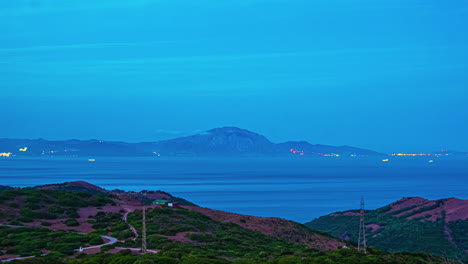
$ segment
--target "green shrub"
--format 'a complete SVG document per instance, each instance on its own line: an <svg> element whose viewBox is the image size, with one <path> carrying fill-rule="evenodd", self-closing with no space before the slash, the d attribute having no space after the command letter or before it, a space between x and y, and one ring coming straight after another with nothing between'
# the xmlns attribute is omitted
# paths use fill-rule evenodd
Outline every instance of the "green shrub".
<svg viewBox="0 0 468 264"><path fill-rule="evenodd" d="M8 206L12 208L19 208L19 205L16 203L9 203Z"/></svg>
<svg viewBox="0 0 468 264"><path fill-rule="evenodd" d="M104 243L101 237L100 236L96 236L92 238L89 242L90 245L99 245Z"/></svg>
<svg viewBox="0 0 468 264"><path fill-rule="evenodd" d="M24 223L29 223L34 221L32 218L28 217L22 217L17 220Z"/></svg>
<svg viewBox="0 0 468 264"><path fill-rule="evenodd" d="M108 245L101 247L101 252L104 252L115 248L116 247L115 244L110 244L112 245Z"/></svg>
<svg viewBox="0 0 468 264"><path fill-rule="evenodd" d="M79 222L75 219L69 219L65 221L65 224L70 227L75 226L79 226Z"/></svg>

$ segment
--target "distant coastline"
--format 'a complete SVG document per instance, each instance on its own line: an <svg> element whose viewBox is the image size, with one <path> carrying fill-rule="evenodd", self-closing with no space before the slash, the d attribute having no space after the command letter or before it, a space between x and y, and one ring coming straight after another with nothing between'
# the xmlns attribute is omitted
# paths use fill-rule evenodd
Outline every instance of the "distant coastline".
<svg viewBox="0 0 468 264"><path fill-rule="evenodd" d="M347 146L334 146L309 143L305 141L290 141L282 143L274 143L261 135L247 130L235 127L223 127L209 130L195 135L154 142L147 142L133 143L97 140L73 140L52 141L41 139L0 139L0 155L8 157L13 156L128 156L158 156L193 157L276 157L299 156L311 157L368 156L386 156L386 154L362 148Z"/></svg>

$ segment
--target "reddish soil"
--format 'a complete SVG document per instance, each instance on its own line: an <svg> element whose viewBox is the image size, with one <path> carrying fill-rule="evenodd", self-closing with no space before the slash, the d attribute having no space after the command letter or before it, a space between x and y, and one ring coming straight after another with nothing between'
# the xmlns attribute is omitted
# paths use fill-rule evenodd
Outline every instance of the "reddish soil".
<svg viewBox="0 0 468 264"><path fill-rule="evenodd" d="M244 228L254 230L270 236L279 237L293 243L304 244L314 248L318 248L322 250L332 250L343 247L345 244L336 240L320 235L297 223L285 219L268 217L258 217L242 215L220 211L194 206L181 206L184 208L199 212L217 221L234 223Z"/></svg>
<svg viewBox="0 0 468 264"><path fill-rule="evenodd" d="M141 209L141 204L140 206L130 205L119 205L117 206L107 205L100 207L86 207L78 209L78 213L80 217L76 219L79 223L79 226L68 227L65 223L66 219L44 220L36 220L30 223L24 223L25 226L44 227L53 230L75 230L82 233L88 233L94 231L92 227L93 224L86 221L95 219L89 217L94 216L99 212L112 213L118 213L123 210L123 211L132 212L138 209ZM51 226L42 226L40 222L48 222L52 224ZM153 205L146 208L152 208L157 207L157 205Z"/></svg>
<svg viewBox="0 0 468 264"><path fill-rule="evenodd" d="M419 210L425 207L432 206L436 204L436 202L432 201L428 201L428 202L418 205L414 208L403 211L400 213L393 216L398 217L400 217L404 215L404 214L411 213L411 212ZM410 219L414 217L409 217L406 219Z"/></svg>
<svg viewBox="0 0 468 264"><path fill-rule="evenodd" d="M361 216L361 214L356 212L346 212L341 215L348 216Z"/></svg>
<svg viewBox="0 0 468 264"><path fill-rule="evenodd" d="M404 198L399 200L389 205L392 209L391 208L390 212L396 211L401 209L417 205L417 206L422 205L430 201L423 198L417 197L406 197Z"/></svg>
<svg viewBox="0 0 468 264"><path fill-rule="evenodd" d="M8 201L8 204L6 204L0 205L0 212L7 212L10 214L15 215L19 215L20 213L20 209L18 208L13 208L9 206L9 204L14 203L18 204L21 209L22 207L22 202L17 198L16 198L12 201ZM0 224L9 224L8 221L9 223L8 219L4 218L0 218Z"/></svg>
<svg viewBox="0 0 468 264"><path fill-rule="evenodd" d="M154 192L156 193L139 193L131 192L126 194L135 199L137 198L139 199L144 198L154 200L162 200L166 199L167 200L171 199L171 196L164 193Z"/></svg>
<svg viewBox="0 0 468 264"><path fill-rule="evenodd" d="M454 198L451 198L444 203L443 208L445 209L446 213L446 221L448 222L460 220L468 220L468 200L462 200Z"/></svg>
<svg viewBox="0 0 468 264"><path fill-rule="evenodd" d="M78 209L78 213L80 216L80 218L87 219L91 216L95 216L98 212L113 213L118 213L122 210L123 210L122 206L118 206L106 205L107 206L97 207L86 207L80 208Z"/></svg>
<svg viewBox="0 0 468 264"><path fill-rule="evenodd" d="M84 250L80 252L77 253L92 254L96 254L101 252L101 248L97 247L99 248L93 248Z"/></svg>
<svg viewBox="0 0 468 264"><path fill-rule="evenodd" d="M106 253L110 253L114 254L124 250L130 250L135 254L141 254L140 251L142 249L138 248L130 248L116 247L116 248L106 251ZM148 248L147 253L157 254L156 253L160 252L160 250L153 250L149 249Z"/></svg>
<svg viewBox="0 0 468 264"><path fill-rule="evenodd" d="M180 232L175 235L176 236L171 236L157 235L155 236L159 236L167 238L173 240L181 242L188 243L200 244L201 243L192 240L185 236L188 234L212 234L210 233L192 232Z"/></svg>
<svg viewBox="0 0 468 264"><path fill-rule="evenodd" d="M89 183L84 181L75 181L73 182L66 182L62 184L52 184L40 186L37 187L37 189L48 190L58 190L70 188L79 188L92 190L105 193L110 193L110 191L108 191L95 185Z"/></svg>
<svg viewBox="0 0 468 264"><path fill-rule="evenodd" d="M34 222L28 223L24 223L25 226L41 227L53 230L75 230L78 232L84 233L88 233L93 231L92 224L86 222L87 219L79 218L75 219L79 222L79 226L75 226L71 227L67 226L64 222L69 219L42 220L35 220ZM52 225L50 226L42 226L41 223L42 221L52 223Z"/></svg>
<svg viewBox="0 0 468 264"><path fill-rule="evenodd" d="M302 225L285 219L248 216L230 213L193 206L182 206L188 209L202 213L218 221L235 223L245 228L261 232L266 235L283 238L283 239L294 243L303 244L323 250L331 250L343 247L345 244L334 239L318 234ZM100 207L87 207L78 209L78 213L80 217L76 219L79 223L79 226L73 227L68 227L63 223L68 219L46 220L37 220L31 223L25 224L31 226L41 226L41 222L45 221L53 224L45 228L60 230L68 230L73 229L83 233L88 233L92 231L92 223L86 222L93 219L89 217L96 215L98 212L113 213L132 212L142 208L142 204L138 199L144 198L156 200L157 199L171 199L170 195L158 192L152 193L140 193L117 191L119 190L109 191L105 190L97 186L81 181L76 182L69 182L62 184L45 185L37 189L60 190L75 190L86 189L116 195L119 199L114 199L115 205L108 205ZM166 237L181 242L191 243L195 242L186 237L186 234L194 232L181 232L174 236ZM84 250L84 253L89 254L100 252L100 248ZM108 251L111 252L124 250L127 248L118 248ZM13 211L19 209L8 208L1 208ZM130 249L133 251L139 251L139 249ZM11 258L11 255L3 258ZM152 207L157 207L157 205L153 205ZM157 251L152 252L157 254Z"/></svg>
<svg viewBox="0 0 468 264"><path fill-rule="evenodd" d="M412 219L422 217L427 220L431 221L435 221L442 217L444 210L446 215L445 221L448 222L460 220L468 220L468 200L463 200L452 198L445 200L437 200L433 201L424 199L419 197L408 197L400 200L394 203L390 204L391 208L390 212L392 212L403 209L408 208L408 210L405 210L394 216L400 217L407 213L413 212L420 209L438 204L440 204L439 206L433 209L424 211L413 215L406 219ZM417 206L413 208L409 208L413 206Z"/></svg>
<svg viewBox="0 0 468 264"><path fill-rule="evenodd" d="M371 228L372 230L372 232L374 232L382 228L382 226L375 224L369 224L364 227Z"/></svg>
<svg viewBox="0 0 468 264"><path fill-rule="evenodd" d="M407 219L411 219L421 217L425 217L427 214L432 216L426 219L432 221L436 221L436 219L442 217L442 212L445 211L446 216L445 221L448 222L460 220L468 220L468 200L462 200L454 198L451 198L444 202L438 207L432 210L425 211L414 215ZM432 202L425 205L427 206L432 204L436 204L436 202Z"/></svg>
<svg viewBox="0 0 468 264"><path fill-rule="evenodd" d="M18 255L6 254L1 256L0 257L0 261L13 258L17 258L21 256Z"/></svg>

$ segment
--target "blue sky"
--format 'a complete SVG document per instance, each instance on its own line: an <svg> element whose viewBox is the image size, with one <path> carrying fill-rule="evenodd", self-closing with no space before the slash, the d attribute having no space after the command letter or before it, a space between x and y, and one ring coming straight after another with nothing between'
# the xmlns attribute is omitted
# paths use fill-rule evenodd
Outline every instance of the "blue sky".
<svg viewBox="0 0 468 264"><path fill-rule="evenodd" d="M439 1L435 0L326 0L309 1L295 0L195 1L165 0L106 0L98 1L19 0L0 2L0 104L4 110L0 118L2 126L0 137L62 139L68 138L137 141L150 141L188 134L220 126L237 126L263 134L273 141L306 140L312 143L359 146L385 152L407 152L432 151L444 148L468 151L468 92L468 34L464 33L468 27L468 2L460 0Z"/></svg>

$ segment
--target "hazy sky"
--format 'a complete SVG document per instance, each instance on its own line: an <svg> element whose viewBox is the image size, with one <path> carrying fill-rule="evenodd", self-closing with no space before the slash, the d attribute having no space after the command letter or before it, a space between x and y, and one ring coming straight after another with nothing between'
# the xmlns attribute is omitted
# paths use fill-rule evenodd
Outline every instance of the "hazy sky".
<svg viewBox="0 0 468 264"><path fill-rule="evenodd" d="M184 135L221 126L237 126L263 134L273 141L306 140L312 143L358 146L384 152L409 152L432 151L444 148L468 151L468 2L463 0L198 0L17 0L0 2L0 104L2 108L0 137L62 139L72 138L135 141L150 141Z"/></svg>

